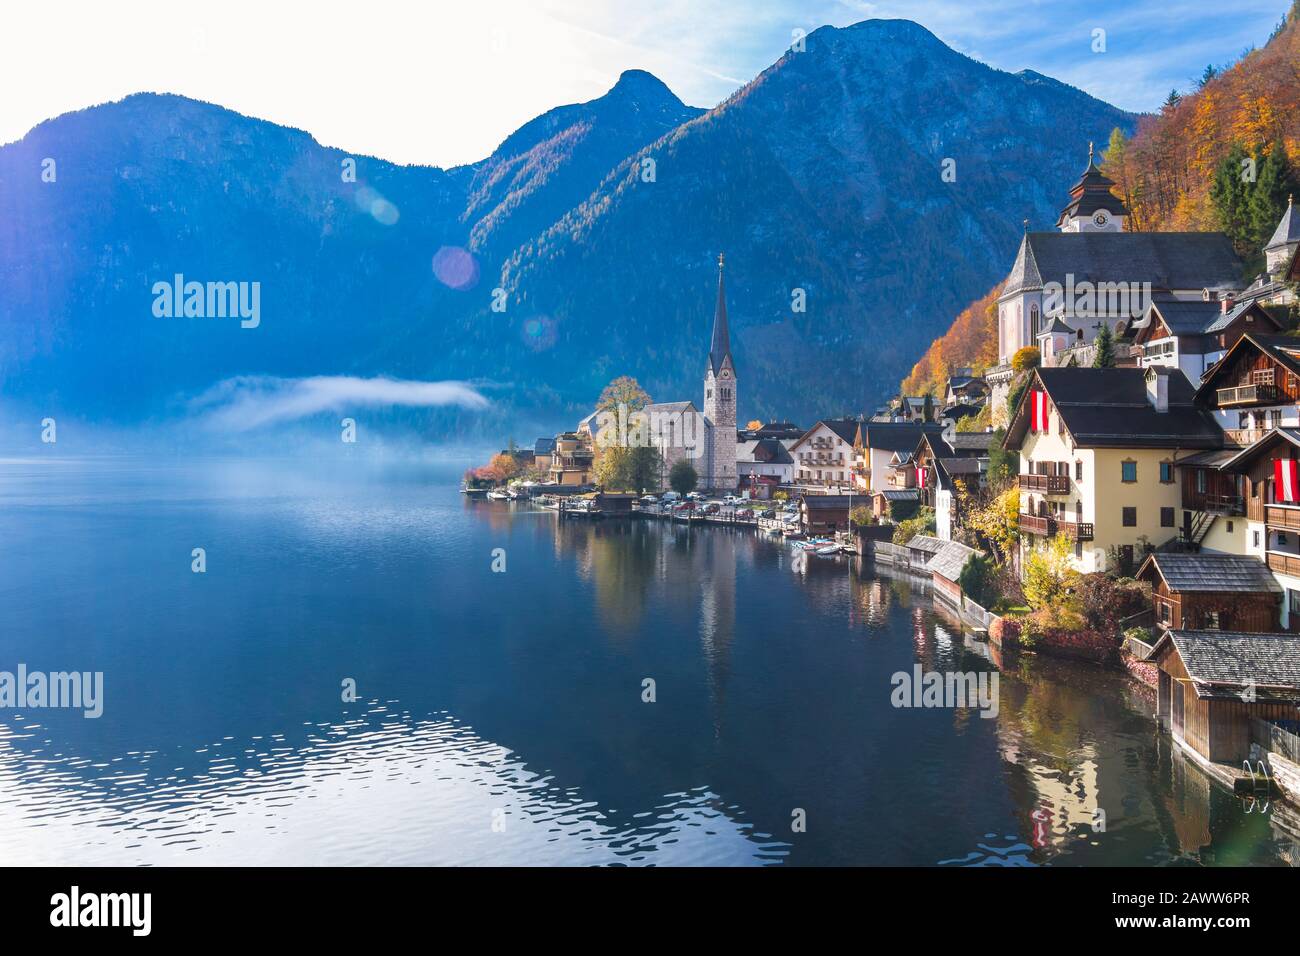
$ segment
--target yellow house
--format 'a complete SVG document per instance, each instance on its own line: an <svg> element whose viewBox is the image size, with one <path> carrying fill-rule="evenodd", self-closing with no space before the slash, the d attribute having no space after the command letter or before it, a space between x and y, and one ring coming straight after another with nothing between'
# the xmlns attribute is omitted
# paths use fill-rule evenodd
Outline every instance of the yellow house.
<svg viewBox="0 0 1300 956"><path fill-rule="evenodd" d="M589 434L578 432L570 432L557 435L551 457L549 477L551 483L564 486L581 486L591 483L594 458L592 444Z"/></svg>
<svg viewBox="0 0 1300 956"><path fill-rule="evenodd" d="M1181 455L1223 447L1223 433L1210 414L1194 404L1194 390L1182 371L1165 367L1143 368L1036 368L1011 417L1003 447L1019 452L1020 527L1022 555L1058 533L1074 543L1074 565L1082 572L1113 570L1132 575L1145 553L1177 537L1182 498L1175 465Z"/></svg>

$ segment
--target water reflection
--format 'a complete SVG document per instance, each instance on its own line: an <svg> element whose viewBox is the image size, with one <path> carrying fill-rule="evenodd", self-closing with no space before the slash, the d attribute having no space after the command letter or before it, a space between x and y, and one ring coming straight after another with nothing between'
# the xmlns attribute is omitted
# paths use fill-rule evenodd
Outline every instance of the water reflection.
<svg viewBox="0 0 1300 956"><path fill-rule="evenodd" d="M276 468L50 468L29 463L0 477L0 666L101 668L106 673L106 716L90 722L61 713L0 713L0 860L42 863L330 863L1084 865L1295 863L1295 813L1250 812L1155 733L1149 698L1122 674L1028 658L1008 663L935 607L925 582L878 573L856 558L796 558L787 544L747 531L634 521L586 522L520 504L461 499L448 474L278 473ZM934 670L1000 674L999 714L990 720L971 710L892 707L890 675L918 665ZM209 545L209 575L191 575L188 554L197 541ZM339 679L354 676L368 705L339 703ZM508 571L492 572L494 550L506 549ZM655 704L641 699L646 677L658 688ZM806 833L791 829L796 811L808 819Z"/></svg>

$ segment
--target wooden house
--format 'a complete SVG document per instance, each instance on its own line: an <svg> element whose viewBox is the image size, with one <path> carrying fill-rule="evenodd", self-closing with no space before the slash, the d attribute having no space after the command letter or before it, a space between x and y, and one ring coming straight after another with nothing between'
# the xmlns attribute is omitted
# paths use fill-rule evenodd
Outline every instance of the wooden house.
<svg viewBox="0 0 1300 956"><path fill-rule="evenodd" d="M1156 552L1147 557L1136 576L1152 585L1155 620L1159 626L1174 629L1274 632L1282 630L1280 609L1282 590L1264 562L1253 556L1204 553Z"/></svg>
<svg viewBox="0 0 1300 956"><path fill-rule="evenodd" d="M853 507L868 504L870 499L863 495L805 495L800 498L800 513L803 530L808 534L829 534L840 530L847 531L850 527L850 514Z"/></svg>
<svg viewBox="0 0 1300 956"><path fill-rule="evenodd" d="M1300 712L1300 634L1168 630L1157 642L1146 659L1158 666L1157 719L1170 730L1175 740L1206 761L1238 763L1250 754L1251 717L1266 720L1295 719Z"/></svg>

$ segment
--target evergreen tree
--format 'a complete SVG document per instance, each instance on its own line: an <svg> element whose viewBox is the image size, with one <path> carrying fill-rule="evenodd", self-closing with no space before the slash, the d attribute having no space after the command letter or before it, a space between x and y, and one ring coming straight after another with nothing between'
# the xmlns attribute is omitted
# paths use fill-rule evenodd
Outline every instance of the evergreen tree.
<svg viewBox="0 0 1300 956"><path fill-rule="evenodd" d="M1262 253L1263 246L1269 241L1287 207L1288 198L1296 189L1296 178L1283 143L1274 144L1267 156L1259 160L1257 179L1247 199L1245 213L1247 232L1252 245L1253 257L1258 258Z"/></svg>
<svg viewBox="0 0 1300 956"><path fill-rule="evenodd" d="M1115 355L1113 335L1108 323L1102 322L1095 341L1095 351L1093 363L1093 368L1109 368L1115 366Z"/></svg>
<svg viewBox="0 0 1300 956"><path fill-rule="evenodd" d="M1202 75L1199 81L1199 86L1202 88L1217 76L1218 70L1211 64L1207 64L1203 71Z"/></svg>
<svg viewBox="0 0 1300 956"><path fill-rule="evenodd" d="M685 495L694 490L698 483L698 473L689 461L682 459L675 463L672 467L669 474L669 482L671 489L681 495Z"/></svg>
<svg viewBox="0 0 1300 956"><path fill-rule="evenodd" d="M1241 144L1235 143L1217 167L1210 188L1210 195L1220 227L1232 241L1235 249L1243 258L1249 258L1253 254L1250 248L1252 238L1248 210L1249 198L1255 184L1249 175L1250 155ZM1258 161L1255 162L1256 180L1258 177Z"/></svg>
<svg viewBox="0 0 1300 956"><path fill-rule="evenodd" d="M1167 112L1177 107L1181 101L1182 97L1180 93L1175 89L1171 89L1161 109Z"/></svg>
<svg viewBox="0 0 1300 956"><path fill-rule="evenodd" d="M932 394L928 392L924 395L922 410L922 418L923 422L932 422L934 419L934 400Z"/></svg>

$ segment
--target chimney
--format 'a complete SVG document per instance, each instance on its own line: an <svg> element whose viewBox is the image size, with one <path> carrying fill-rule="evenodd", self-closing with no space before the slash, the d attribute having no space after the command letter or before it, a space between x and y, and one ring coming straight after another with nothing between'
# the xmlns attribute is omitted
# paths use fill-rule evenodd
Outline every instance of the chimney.
<svg viewBox="0 0 1300 956"><path fill-rule="evenodd" d="M1170 371L1169 367L1155 366L1149 366L1146 373L1146 388L1147 400L1157 412L1163 413L1168 411L1168 376Z"/></svg>
<svg viewBox="0 0 1300 956"><path fill-rule="evenodd" d="M1224 315L1229 312L1234 308L1235 302L1235 296L1233 292L1226 292L1221 298L1221 311Z"/></svg>

